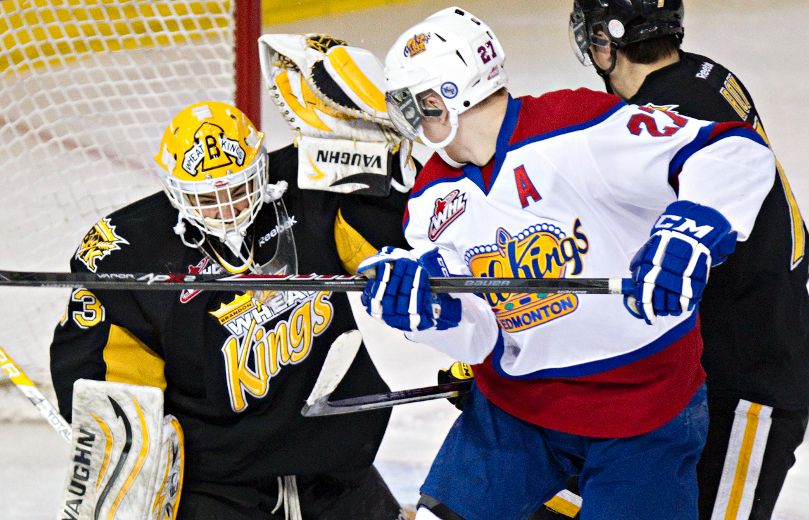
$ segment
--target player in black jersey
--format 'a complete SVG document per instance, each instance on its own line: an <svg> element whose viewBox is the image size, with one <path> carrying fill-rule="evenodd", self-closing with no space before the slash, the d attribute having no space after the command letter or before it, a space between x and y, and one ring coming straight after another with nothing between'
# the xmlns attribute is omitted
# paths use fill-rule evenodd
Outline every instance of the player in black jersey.
<svg viewBox="0 0 809 520"><path fill-rule="evenodd" d="M346 294L323 291L272 292L174 291L124 291L76 289L71 295L66 313L56 329L51 349L51 370L61 412L71 421L73 383L81 378L162 388L165 412L177 418L185 436L185 464L178 518L207 519L301 518L394 520L404 513L372 464L391 413L387 410L306 419L300 414L333 340L357 327ZM152 194L101 219L84 238L70 264L73 272L114 273L160 272L225 274L231 272L353 274L358 262L385 244L406 245L400 225L407 193L390 188L391 178L402 187L399 161L388 161L389 183L374 195L299 188L298 150L291 145L269 153L264 150L262 133L234 106L212 101L193 104L176 115L168 127L156 157L165 193ZM334 394L345 397L389 390L363 346ZM352 120L343 113L333 120Z"/></svg>
<svg viewBox="0 0 809 520"><path fill-rule="evenodd" d="M726 518L725 511L737 509L733 518L769 519L786 476L795 461L794 452L803 440L809 412L809 300L807 289L806 228L784 172L778 164L776 182L762 205L749 240L737 244L736 253L723 265L713 271L699 308L705 349L702 359L707 375L710 422L708 439L698 468L700 519ZM681 50L684 11L682 0L653 1L643 0L575 0L570 22L571 41L582 64L593 64L609 91L634 104L664 107L688 116L717 121L747 121L766 140L763 124L747 89L731 71L711 59ZM569 499L558 496L550 503L575 513Z"/></svg>

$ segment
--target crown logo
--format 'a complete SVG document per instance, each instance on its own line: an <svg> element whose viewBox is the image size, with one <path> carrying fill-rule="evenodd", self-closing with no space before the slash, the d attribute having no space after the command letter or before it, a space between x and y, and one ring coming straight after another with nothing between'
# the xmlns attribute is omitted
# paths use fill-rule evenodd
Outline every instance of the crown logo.
<svg viewBox="0 0 809 520"><path fill-rule="evenodd" d="M412 57L426 50L426 45L429 41L431 37L431 33L420 33L409 38L405 45L404 54L405 57Z"/></svg>

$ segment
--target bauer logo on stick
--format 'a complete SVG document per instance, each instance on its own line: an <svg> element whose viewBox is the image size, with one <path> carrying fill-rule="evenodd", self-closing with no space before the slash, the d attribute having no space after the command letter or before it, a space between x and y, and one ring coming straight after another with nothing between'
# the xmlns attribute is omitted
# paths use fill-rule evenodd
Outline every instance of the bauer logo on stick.
<svg viewBox="0 0 809 520"><path fill-rule="evenodd" d="M121 244L129 244L129 242L115 232L115 226L111 225L109 217L105 217L98 222L84 237L80 246L75 254L75 258L81 261L91 272L96 272L97 268L97 262L101 260L113 252L120 249Z"/></svg>

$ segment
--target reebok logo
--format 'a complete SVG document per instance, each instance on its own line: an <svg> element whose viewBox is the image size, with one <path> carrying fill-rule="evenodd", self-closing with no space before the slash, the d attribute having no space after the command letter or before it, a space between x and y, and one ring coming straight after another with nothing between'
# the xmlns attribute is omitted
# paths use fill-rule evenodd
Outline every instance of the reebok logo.
<svg viewBox="0 0 809 520"><path fill-rule="evenodd" d="M703 62L701 66L700 70L696 75L697 78L703 79L707 79L710 74L711 70L714 68L714 64L707 62Z"/></svg>
<svg viewBox="0 0 809 520"><path fill-rule="evenodd" d="M259 247L261 247L275 237L280 233L290 228L297 223L296 218L293 214L287 221L281 224L277 224L271 231L260 238L258 243Z"/></svg>

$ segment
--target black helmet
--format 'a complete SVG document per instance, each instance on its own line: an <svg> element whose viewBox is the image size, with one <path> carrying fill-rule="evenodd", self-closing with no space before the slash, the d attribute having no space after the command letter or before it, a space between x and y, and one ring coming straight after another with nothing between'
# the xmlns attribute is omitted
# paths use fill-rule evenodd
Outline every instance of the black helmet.
<svg viewBox="0 0 809 520"><path fill-rule="evenodd" d="M683 0L574 0L574 5L570 20L571 42L581 63L587 63L589 59L589 48L591 44L606 46L608 42L596 35L602 30L610 39L612 47L618 49L635 42L667 35L676 35L681 41L684 33L683 23L684 11Z"/></svg>

